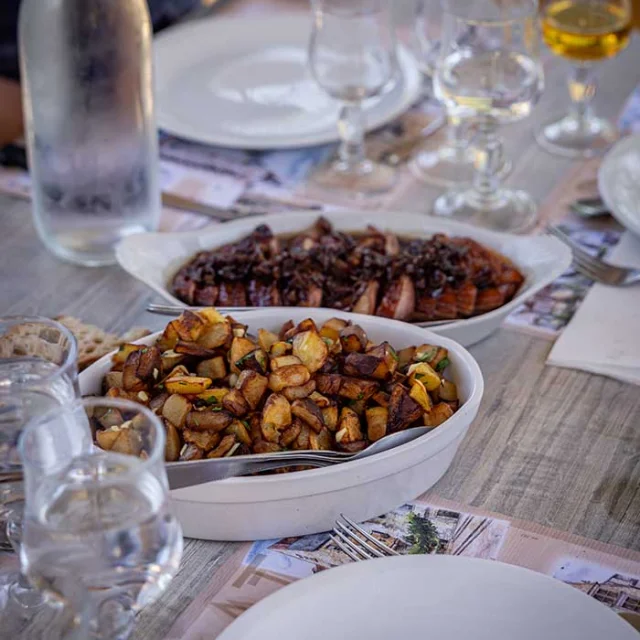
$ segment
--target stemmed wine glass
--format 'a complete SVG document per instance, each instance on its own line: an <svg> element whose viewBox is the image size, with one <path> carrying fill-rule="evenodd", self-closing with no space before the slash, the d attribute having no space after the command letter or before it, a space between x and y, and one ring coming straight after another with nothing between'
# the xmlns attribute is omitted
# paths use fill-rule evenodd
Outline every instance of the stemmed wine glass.
<svg viewBox="0 0 640 640"><path fill-rule="evenodd" d="M539 38L536 0L510 0L506 2L495 0L443 0L443 31L441 52L435 74L435 93L457 117L473 117L476 121L477 168L472 187L453 190L436 199L434 214L457 218L503 231L522 232L535 225L537 206L526 192L506 189L500 184L503 161L503 144L496 131L500 124L514 122L528 116L540 96L543 85L543 73L539 58ZM468 33L472 25L472 34L461 43L460 33Z"/></svg>
<svg viewBox="0 0 640 640"><path fill-rule="evenodd" d="M168 506L168 483L164 466L165 430L158 417L145 407L127 400L106 398L87 398L76 405L50 414L26 426L20 441L20 454L24 465L26 502L21 560L25 572L33 583L68 607L76 615L71 619L61 616L48 632L48 638L123 640L131 634L135 612L157 598L178 570L182 552L182 530ZM113 441L111 450L105 451L93 445L93 431L108 426Z"/></svg>
<svg viewBox="0 0 640 640"><path fill-rule="evenodd" d="M0 549L19 553L21 540L24 494L22 471L17 447L18 439L27 422L42 415L56 407L60 409L73 403L79 394L77 382L77 345L74 337L64 326L45 317L0 317ZM0 574L0 629L8 637L18 637L37 618L53 619L58 612L49 606L43 594L31 586L24 575L14 572Z"/></svg>
<svg viewBox="0 0 640 640"><path fill-rule="evenodd" d="M364 141L365 124L362 101L379 95L389 88L398 73L395 32L391 12L392 0L312 0L314 19L309 48L309 61L311 72L320 87L332 97L342 102L338 123L338 130L341 140L337 156L329 165L320 167L311 177L312 181L324 188L350 191L363 194L384 192L392 187L395 181L395 170L366 158Z"/></svg>
<svg viewBox="0 0 640 640"><path fill-rule="evenodd" d="M469 184L472 180L474 172L474 150L470 144L468 123L464 122L451 112L447 111L447 124L444 131L445 135L444 141L434 148L426 148L415 157L411 164L412 171L421 179L430 184L447 187L463 184ZM441 46L440 36L441 26L441 8L438 0L417 0L413 6L412 29L410 47L414 53L424 80L425 92L433 92L433 78Z"/></svg>
<svg viewBox="0 0 640 640"><path fill-rule="evenodd" d="M544 40L554 53L573 62L568 84L571 106L569 113L561 118L545 125L537 133L536 138L541 146L552 153L572 157L590 157L606 151L617 139L619 134L615 124L594 114L590 105L597 91L593 66L596 62L616 55L625 48L630 38L632 11L630 0L541 0L542 28Z"/></svg>

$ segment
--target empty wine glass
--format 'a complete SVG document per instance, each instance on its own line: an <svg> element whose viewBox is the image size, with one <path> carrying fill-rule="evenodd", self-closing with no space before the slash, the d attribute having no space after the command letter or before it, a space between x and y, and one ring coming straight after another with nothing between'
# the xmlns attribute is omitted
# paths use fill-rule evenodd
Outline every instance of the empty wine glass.
<svg viewBox="0 0 640 640"><path fill-rule="evenodd" d="M428 183L446 187L471 183L474 173L474 150L470 144L469 125L447 110L447 124L444 131L445 141L430 149L428 145L412 161L411 168L418 177ZM411 45L423 77L427 95L433 92L433 78L441 47L441 6L437 0L417 0L414 5Z"/></svg>
<svg viewBox="0 0 640 640"><path fill-rule="evenodd" d="M535 225L537 207L527 192L504 189L500 183L503 162L503 144L497 133L498 125L517 121L528 116L542 92L543 73L539 58L539 37L536 0L476 0L471 3L466 0L443 0L443 31L441 52L435 75L435 93L457 117L474 117L476 124L476 172L472 187L453 190L438 198L434 206L434 214L457 218L504 231L521 232ZM462 44L459 36L463 33L468 34Z"/></svg>
<svg viewBox="0 0 640 640"><path fill-rule="evenodd" d="M596 62L617 55L630 41L632 9L630 0L541 0L542 30L545 42L555 54L564 57L573 63L568 83L571 105L569 113L542 127L537 133L536 138L541 146L552 153L572 157L589 157L606 151L620 136L615 124L594 114L591 105L596 93L596 84L593 67Z"/></svg>
<svg viewBox="0 0 640 640"><path fill-rule="evenodd" d="M165 431L158 417L141 405L123 399L87 398L76 406L50 414L26 427L20 440L20 452L24 466L26 502L21 558L24 570L33 583L70 608L76 614L72 621L65 617L63 627L50 630L49 637L84 638L119 640L130 636L135 612L157 598L178 570L182 549L181 528L169 510L167 477L164 465ZM92 433L98 428L109 427L105 437L112 438L109 452L92 445Z"/></svg>
<svg viewBox="0 0 640 640"><path fill-rule="evenodd" d="M74 337L65 327L54 321L40 317L0 317L0 550L19 552L24 495L22 472L17 445L20 434L29 420L39 417L53 408L72 404L79 394L77 383L77 345ZM34 618L55 616L55 612L50 611L43 595L31 586L25 577L17 572L0 572L0 629L9 637L17 637L28 628Z"/></svg>
<svg viewBox="0 0 640 640"><path fill-rule="evenodd" d="M391 0L312 0L314 19L309 49L309 62L311 71L318 84L332 97L342 102L338 125L340 141L337 158L328 165L319 168L310 179L324 188L352 191L364 194L383 192L391 188L395 180L395 171L390 167L373 162L365 157L365 122L362 106L364 100L380 95L396 77L398 72L394 23L391 14Z"/></svg>

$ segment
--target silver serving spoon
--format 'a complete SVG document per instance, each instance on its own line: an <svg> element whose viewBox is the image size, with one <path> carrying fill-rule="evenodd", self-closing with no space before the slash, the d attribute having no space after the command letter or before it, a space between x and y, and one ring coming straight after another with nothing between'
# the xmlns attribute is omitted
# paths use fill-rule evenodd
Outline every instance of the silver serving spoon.
<svg viewBox="0 0 640 640"><path fill-rule="evenodd" d="M332 451L288 451L264 454L258 454L166 463L166 468L170 489L177 489L238 476L243 476L290 466L302 466L323 467L361 459L383 452L407 443L431 431L434 427L415 427L385 436L360 452L354 454Z"/></svg>

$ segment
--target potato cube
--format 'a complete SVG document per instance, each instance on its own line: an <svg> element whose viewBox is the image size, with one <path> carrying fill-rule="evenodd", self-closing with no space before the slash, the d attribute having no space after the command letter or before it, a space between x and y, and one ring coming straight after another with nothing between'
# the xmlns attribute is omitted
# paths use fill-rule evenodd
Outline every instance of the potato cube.
<svg viewBox="0 0 640 640"><path fill-rule="evenodd" d="M222 356L217 356L199 362L196 367L196 372L198 376L215 380L223 379L227 375L227 371L225 361Z"/></svg>
<svg viewBox="0 0 640 640"><path fill-rule="evenodd" d="M363 436L361 429L360 420L359 416L354 411L348 407L343 407L340 413L340 418L338 426L338 430L335 435L336 442L340 444L345 444L357 441L362 440Z"/></svg>
<svg viewBox="0 0 640 640"><path fill-rule="evenodd" d="M249 405L242 394L238 389L233 389L227 394L226 394L222 400L222 406L233 415L237 417L241 417L247 414L249 410Z"/></svg>
<svg viewBox="0 0 640 640"><path fill-rule="evenodd" d="M367 338L363 329L357 325L349 325L340 331L340 338L343 351L348 353L357 352L362 352L365 350L367 343Z"/></svg>
<svg viewBox="0 0 640 640"><path fill-rule="evenodd" d="M316 387L316 381L312 378L306 383L302 385L294 387L286 387L280 392L291 402L295 401L295 400L307 397L315 391Z"/></svg>
<svg viewBox="0 0 640 640"><path fill-rule="evenodd" d="M418 403L426 413L432 409L432 402L423 383L417 379L411 381L410 397Z"/></svg>
<svg viewBox="0 0 640 640"><path fill-rule="evenodd" d="M250 409L255 410L263 399L268 387L268 379L264 376L252 370L243 370L240 374L236 383L236 389L238 389L246 401Z"/></svg>
<svg viewBox="0 0 640 640"><path fill-rule="evenodd" d="M172 394L176 393L183 395L196 395L203 392L211 386L212 380L208 378L193 376L177 376L166 380L164 384L166 391Z"/></svg>
<svg viewBox="0 0 640 640"><path fill-rule="evenodd" d="M165 457L165 461L172 462L178 460L180 454L181 446L182 446L180 436L176 427L176 426L169 421L165 419L164 424L166 432Z"/></svg>
<svg viewBox="0 0 640 640"><path fill-rule="evenodd" d="M269 387L272 391L277 392L281 391L286 387L294 387L306 384L310 379L310 371L303 365L289 365L278 369L269 375Z"/></svg>
<svg viewBox="0 0 640 640"><path fill-rule="evenodd" d="M211 431L193 431L189 429L185 429L182 433L185 443L194 445L206 452L212 449L218 445L222 437L220 433Z"/></svg>
<svg viewBox="0 0 640 640"><path fill-rule="evenodd" d="M425 426L436 427L440 425L454 415L454 410L446 403L442 402L433 406L430 412L424 414L424 422Z"/></svg>
<svg viewBox="0 0 640 640"><path fill-rule="evenodd" d="M271 358L270 362L271 370L274 371L279 368L292 365L298 365L303 364L301 360L295 355L285 355Z"/></svg>
<svg viewBox="0 0 640 640"><path fill-rule="evenodd" d="M431 366L425 362L419 363L412 364L409 368L408 373L410 381L417 380L423 383L427 391L432 391L440 387L441 378Z"/></svg>
<svg viewBox="0 0 640 640"><path fill-rule="evenodd" d="M262 349L267 353L269 353L272 346L279 341L278 335L270 331L263 329L258 329L258 343L261 349Z"/></svg>
<svg viewBox="0 0 640 640"><path fill-rule="evenodd" d="M232 328L230 323L226 321L221 321L206 327L197 340L197 343L201 346L208 349L214 349L230 345L232 338Z"/></svg>
<svg viewBox="0 0 640 640"><path fill-rule="evenodd" d="M385 436L387 431L388 411L385 407L373 407L366 410L365 414L367 423L367 436L370 441L373 442L380 439Z"/></svg>
<svg viewBox="0 0 640 640"><path fill-rule="evenodd" d="M207 458L219 458L227 456L232 454L234 449L238 443L237 443L234 435L230 434L223 437L218 446L207 454Z"/></svg>
<svg viewBox="0 0 640 640"><path fill-rule="evenodd" d="M162 409L162 416L178 428L182 429L184 427L188 413L192 410L192 405L183 395L175 394L171 394L165 402Z"/></svg>
<svg viewBox="0 0 640 640"><path fill-rule="evenodd" d="M299 358L311 373L320 370L328 358L329 354L327 345L317 332L313 330L308 330L297 334L293 340L293 355Z"/></svg>
<svg viewBox="0 0 640 640"><path fill-rule="evenodd" d="M295 400L291 406L291 413L298 418L307 424L318 434L324 427L324 418L321 409L311 400L307 398L303 399Z"/></svg>
<svg viewBox="0 0 640 640"><path fill-rule="evenodd" d="M226 429L233 421L233 417L229 412L222 410L215 410L206 409L202 410L192 410L187 416L186 423L186 427L191 430L215 431L216 432Z"/></svg>

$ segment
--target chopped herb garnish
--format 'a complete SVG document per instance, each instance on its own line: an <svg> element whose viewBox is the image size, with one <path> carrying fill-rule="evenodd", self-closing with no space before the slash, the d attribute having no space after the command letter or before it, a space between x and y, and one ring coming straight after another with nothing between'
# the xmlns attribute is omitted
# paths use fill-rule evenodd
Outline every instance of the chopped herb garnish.
<svg viewBox="0 0 640 640"><path fill-rule="evenodd" d="M250 428L250 426L249 422L245 420L241 420L242 424L248 429Z"/></svg>
<svg viewBox="0 0 640 640"><path fill-rule="evenodd" d="M387 345L389 350L390 355L393 357L396 362L399 362L399 357L397 353L394 348L390 345Z"/></svg>
<svg viewBox="0 0 640 640"><path fill-rule="evenodd" d="M332 340L329 338L323 336L322 339L325 343L326 344L330 347L333 345L333 340Z"/></svg>
<svg viewBox="0 0 640 640"><path fill-rule="evenodd" d="M216 405L220 402L216 396L211 396L204 399L205 404L210 405Z"/></svg>
<svg viewBox="0 0 640 640"><path fill-rule="evenodd" d="M359 400L357 401L364 399L364 393L362 392L360 392L357 397L356 400Z"/></svg>
<svg viewBox="0 0 640 640"><path fill-rule="evenodd" d="M165 387L163 383L159 383L161 384L156 385L156 388L161 391L164 391Z"/></svg>
<svg viewBox="0 0 640 640"><path fill-rule="evenodd" d="M436 372L441 372L450 364L450 360L446 357L439 361L435 367Z"/></svg>
<svg viewBox="0 0 640 640"><path fill-rule="evenodd" d="M438 348L434 346L430 346L430 347L426 349L423 353L416 358L416 362L428 362L434 359L437 354Z"/></svg>

